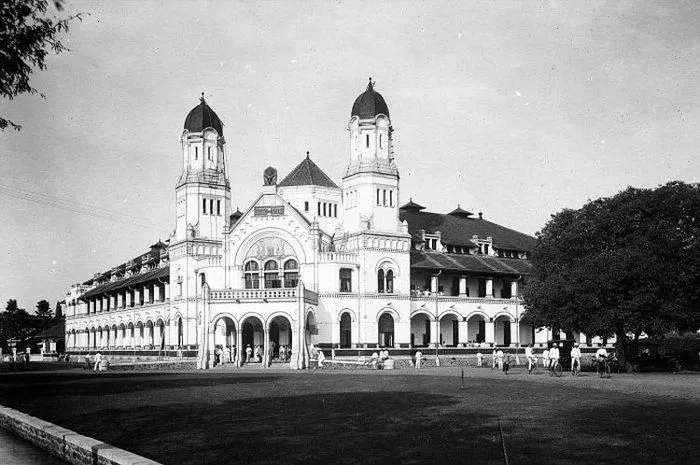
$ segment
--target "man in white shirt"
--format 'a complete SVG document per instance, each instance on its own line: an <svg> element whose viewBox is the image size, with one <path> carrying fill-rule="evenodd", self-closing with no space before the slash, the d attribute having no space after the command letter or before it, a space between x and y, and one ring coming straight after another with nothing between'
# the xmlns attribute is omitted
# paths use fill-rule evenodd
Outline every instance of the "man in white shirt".
<svg viewBox="0 0 700 465"><path fill-rule="evenodd" d="M546 348L545 348L542 355L544 368L548 368L549 366L549 350Z"/></svg>
<svg viewBox="0 0 700 465"><path fill-rule="evenodd" d="M419 348L415 354L415 369L420 369L421 363L422 353Z"/></svg>
<svg viewBox="0 0 700 465"><path fill-rule="evenodd" d="M102 359L101 353L98 351L95 356L95 361L94 368L93 370L97 372L100 371L100 366Z"/></svg>
<svg viewBox="0 0 700 465"><path fill-rule="evenodd" d="M581 367L581 351L578 343L574 343L574 345L570 352L571 360L571 369L573 375L575 366L580 373Z"/></svg>
<svg viewBox="0 0 700 465"><path fill-rule="evenodd" d="M496 354L497 364L499 370L503 370L504 353L503 352L501 349L499 349Z"/></svg>
<svg viewBox="0 0 700 465"><path fill-rule="evenodd" d="M554 368L555 365L558 361L560 357L559 347L558 346L555 342L549 352L550 364L550 369Z"/></svg>
<svg viewBox="0 0 700 465"><path fill-rule="evenodd" d="M536 366L537 360L533 353L533 349L532 344L529 344L525 349L525 355L528 362L528 372L531 372L534 367Z"/></svg>

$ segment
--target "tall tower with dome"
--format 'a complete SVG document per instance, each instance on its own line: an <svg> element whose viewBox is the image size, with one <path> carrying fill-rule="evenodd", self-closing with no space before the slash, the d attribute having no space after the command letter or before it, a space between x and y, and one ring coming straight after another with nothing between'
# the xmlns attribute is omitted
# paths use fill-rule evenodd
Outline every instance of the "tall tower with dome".
<svg viewBox="0 0 700 465"><path fill-rule="evenodd" d="M399 213L399 175L395 162L393 148L393 130L387 105L381 94L374 89L375 84L370 77L366 90L356 98L351 111L351 118L347 128L350 134L350 160L345 170L342 182L344 194L345 226L347 231L373 230L392 233L400 230Z"/></svg>

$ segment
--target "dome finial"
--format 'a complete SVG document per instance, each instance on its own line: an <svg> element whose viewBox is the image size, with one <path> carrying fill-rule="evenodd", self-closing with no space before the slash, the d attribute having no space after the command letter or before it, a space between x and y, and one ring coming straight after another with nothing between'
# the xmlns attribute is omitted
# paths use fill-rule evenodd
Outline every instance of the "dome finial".
<svg viewBox="0 0 700 465"><path fill-rule="evenodd" d="M200 102L203 103L205 103L204 92L201 92Z"/></svg>
<svg viewBox="0 0 700 465"><path fill-rule="evenodd" d="M310 153L307 149L306 154L307 160L309 157L309 153Z"/></svg>
<svg viewBox="0 0 700 465"><path fill-rule="evenodd" d="M369 77L369 81L368 85L367 90L373 90L373 87L374 85L371 77Z"/></svg>

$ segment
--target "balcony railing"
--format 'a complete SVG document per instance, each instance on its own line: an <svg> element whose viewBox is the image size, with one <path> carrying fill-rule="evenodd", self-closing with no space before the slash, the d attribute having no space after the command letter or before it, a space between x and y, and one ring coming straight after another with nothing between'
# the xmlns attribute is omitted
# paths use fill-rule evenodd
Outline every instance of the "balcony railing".
<svg viewBox="0 0 700 465"><path fill-rule="evenodd" d="M358 254L350 252L321 252L319 256L320 262L348 262L353 263L357 262L358 258Z"/></svg>
<svg viewBox="0 0 700 465"><path fill-rule="evenodd" d="M219 290L211 290L210 297L212 301L225 300L285 300L296 299L298 294L296 288L282 288L278 289L241 289Z"/></svg>
<svg viewBox="0 0 700 465"><path fill-rule="evenodd" d="M508 298L471 297L465 296L448 296L434 295L432 296L411 296L410 301L415 303L419 306L423 304L435 303L436 299L440 303L484 303L507 304L516 304L514 303L522 304L522 299Z"/></svg>

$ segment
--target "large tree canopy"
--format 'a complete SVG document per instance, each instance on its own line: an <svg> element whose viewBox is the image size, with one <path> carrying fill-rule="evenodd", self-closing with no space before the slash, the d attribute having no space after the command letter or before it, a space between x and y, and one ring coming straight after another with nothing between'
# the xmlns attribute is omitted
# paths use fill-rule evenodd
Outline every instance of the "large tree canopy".
<svg viewBox="0 0 700 465"><path fill-rule="evenodd" d="M652 336L674 330L697 329L700 325L700 188L679 182L672 182L655 189L629 188L612 197L591 201L578 210L564 210L554 215L539 234L533 257L533 275L523 292L527 311L523 322L605 337L616 335L626 355L630 334L636 340L642 332Z"/></svg>
<svg viewBox="0 0 700 465"><path fill-rule="evenodd" d="M81 19L81 15L59 18L48 13L49 2L45 0L3 0L0 4L0 96L11 100L18 95L24 93L44 95L30 84L30 77L35 68L44 70L46 66L45 61L48 54L52 52L57 54L67 50L66 46L57 38L68 30L70 22L74 19ZM0 129L5 129L8 125L18 130L22 126L0 116ZM63 8L63 0L53 0L54 7L60 12Z"/></svg>

